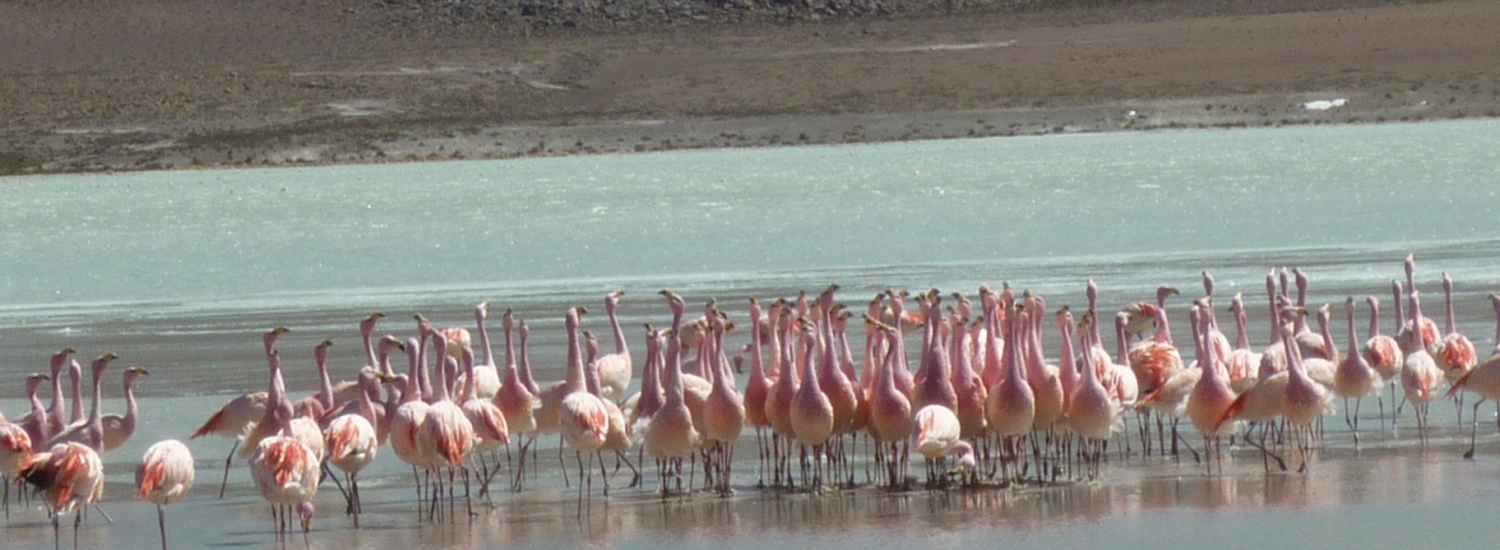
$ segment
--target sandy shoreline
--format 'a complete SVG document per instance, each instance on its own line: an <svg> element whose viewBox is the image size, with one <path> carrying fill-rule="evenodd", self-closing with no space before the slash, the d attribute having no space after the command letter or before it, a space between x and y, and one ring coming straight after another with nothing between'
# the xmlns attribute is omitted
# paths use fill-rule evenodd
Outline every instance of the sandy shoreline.
<svg viewBox="0 0 1500 550"><path fill-rule="evenodd" d="M0 64L0 174L382 162L618 153L680 149L837 143L1137 130L1403 121L1500 116L1500 3L1466 0L1385 7L1346 7L1313 12L1214 16L1161 14L1143 17L1122 7L1114 23L1102 7L1026 19L1006 14L876 19L812 24L597 35L381 35L376 23L327 6L282 13L257 3L132 1L116 6L0 6L1 47L18 53ZM121 29L69 11L121 9L140 23ZM1323 110L1305 108L1308 102L1342 100L1343 104ZM330 33L336 21L360 32Z"/></svg>

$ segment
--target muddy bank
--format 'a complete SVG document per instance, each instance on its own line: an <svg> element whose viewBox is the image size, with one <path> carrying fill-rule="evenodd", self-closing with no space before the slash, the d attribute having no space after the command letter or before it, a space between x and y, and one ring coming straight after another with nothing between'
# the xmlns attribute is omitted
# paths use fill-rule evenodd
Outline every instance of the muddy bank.
<svg viewBox="0 0 1500 550"><path fill-rule="evenodd" d="M487 12L461 13L456 6L517 6L523 3L430 4L339 2L285 6L268 2L165 2L138 0L116 4L0 5L0 49L15 53L0 62L0 174L606 154L688 148L786 145L1151 129L1409 121L1500 115L1500 4L1462 1L1386 6L1381 2L1070 2L1043 10L1024 2L966 3L957 15L946 15L953 3L883 2L888 11L793 22L656 19L607 14L614 2L579 3L573 27L525 19L510 26L484 24ZM781 3L746 1L767 10Z"/></svg>

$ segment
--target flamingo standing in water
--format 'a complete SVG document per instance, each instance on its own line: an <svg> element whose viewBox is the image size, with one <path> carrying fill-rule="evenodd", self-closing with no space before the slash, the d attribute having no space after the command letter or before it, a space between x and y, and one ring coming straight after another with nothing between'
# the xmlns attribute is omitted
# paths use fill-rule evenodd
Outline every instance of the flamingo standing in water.
<svg viewBox="0 0 1500 550"><path fill-rule="evenodd" d="M1372 395L1379 396L1382 382L1380 375L1370 365L1364 355L1360 353L1355 327L1355 299L1351 296L1346 299L1346 311L1348 350L1335 370L1333 387L1334 393L1344 399L1345 419L1353 434L1354 440L1358 443L1358 417L1359 405L1363 397ZM1356 399L1351 421L1348 404L1350 398Z"/></svg>
<svg viewBox="0 0 1500 550"><path fill-rule="evenodd" d="M267 416L267 401L269 394L265 390L243 394L231 400L222 407L194 432L190 439L194 439L208 435L234 438L234 443L225 459L225 466L218 498L223 498L228 474L234 455L241 444L245 443L258 422ZM289 331L286 327L277 326L263 335L263 340L266 356L270 359L279 337Z"/></svg>
<svg viewBox="0 0 1500 550"><path fill-rule="evenodd" d="M465 386L458 392L456 401L475 430L475 442L470 454L479 456L482 473L481 495L488 497L488 482L490 478L490 465L484 458L485 453L491 454L501 446L509 444L509 430L502 411L492 401L493 395L489 398L481 396L482 384L473 386ZM472 349L465 348L460 352L465 373L460 374L470 380L481 380L485 377L476 375L481 369L475 365L475 359ZM498 460L494 467L498 469Z"/></svg>
<svg viewBox="0 0 1500 550"><path fill-rule="evenodd" d="M1262 355L1250 349L1247 327L1247 315L1244 305L1242 293L1237 293L1233 299L1229 311L1234 315L1237 333L1236 344L1225 361L1228 371L1230 387L1237 393L1242 392L1254 384L1258 378L1258 370Z"/></svg>
<svg viewBox="0 0 1500 550"><path fill-rule="evenodd" d="M597 357L600 384L603 398L617 402L625 398L627 389L633 376L633 364L624 333L616 313L619 300L624 294L622 289L606 295L605 310L611 326L615 347L615 352Z"/></svg>
<svg viewBox="0 0 1500 550"><path fill-rule="evenodd" d="M870 407L868 429L877 441L877 461L885 451L881 446L889 445L890 456L883 458L888 470L887 484L892 488L905 483L906 443L913 430L913 419L909 398L897 388L894 381L898 361L895 341L902 337L895 328L881 323L872 316L867 314L864 321L879 331L879 336L891 341L883 359L877 359L869 399Z"/></svg>
<svg viewBox="0 0 1500 550"><path fill-rule="evenodd" d="M734 447L743 430L746 414L745 402L735 386L733 374L727 361L723 360L722 345L726 326L720 318L715 317L710 320L714 333L710 341L712 350L705 359L714 371L713 387L705 404L703 438L712 444L708 455L714 458L706 468L715 468L714 478L718 486L716 490L722 495L732 495L730 483L733 463Z"/></svg>
<svg viewBox="0 0 1500 550"><path fill-rule="evenodd" d="M487 401L495 399L502 385L498 367L495 362L486 323L489 303L485 301L477 305L475 309L476 330L479 336L479 347L484 351L484 362L474 365L472 375L465 366L465 372L460 373L453 390L456 395L466 396L471 395ZM472 356L472 348L465 345L461 347L459 360L462 360L462 350L469 350ZM471 388L470 384L471 380L476 381Z"/></svg>
<svg viewBox="0 0 1500 550"><path fill-rule="evenodd" d="M352 414L343 414L332 419L324 433L326 448L328 452L328 462L343 472L348 486L346 497L346 513L353 515L356 529L361 510L358 488L357 474L373 461L379 449L375 426L376 414L371 395L378 394L379 377L385 376L368 367L361 369L358 379L361 389L356 400L358 407Z"/></svg>
<svg viewBox="0 0 1500 550"><path fill-rule="evenodd" d="M417 432L418 465L429 471L438 472L445 469L448 475L447 486L449 501L450 517L454 506L454 486L456 474L461 470L466 486L466 511L472 516L472 506L468 492L468 468L463 463L472 451L475 439L475 429L462 409L449 397L448 390L454 377L451 358L447 351L449 339L441 333L431 333L435 355L440 362L441 376L438 383L431 385L433 398ZM439 507L439 498L443 488L440 474L433 495L429 519Z"/></svg>
<svg viewBox="0 0 1500 550"><path fill-rule="evenodd" d="M803 337L807 343L804 357L806 365L799 388L792 398L789 417L796 438L803 446L812 448L813 466L813 487L821 487L823 460L828 442L833 433L835 420L833 406L827 395L821 390L818 380L817 371L820 366L816 357L817 349L815 327L811 321L804 317L798 320L803 332Z"/></svg>
<svg viewBox="0 0 1500 550"><path fill-rule="evenodd" d="M1445 298L1446 321L1443 338L1435 344L1436 351L1432 353L1434 359L1450 384L1455 383L1478 363L1477 351L1469 338L1457 331L1452 293L1453 281L1447 272L1442 272L1442 281ZM1461 393L1456 396L1456 403L1460 427L1462 422L1463 397Z"/></svg>
<svg viewBox="0 0 1500 550"><path fill-rule="evenodd" d="M1152 310L1156 316L1156 332L1153 339L1132 345L1128 353L1128 365L1135 374L1140 395L1148 396L1154 393L1174 375L1183 370L1183 362L1179 353L1172 341L1167 311L1164 305L1166 297L1177 294L1176 288L1162 286L1158 291L1158 303L1163 305ZM1166 449L1161 418L1157 418L1158 442L1164 454ZM1143 416L1142 423L1147 420ZM1174 450L1176 441L1174 436Z"/></svg>
<svg viewBox="0 0 1500 550"><path fill-rule="evenodd" d="M103 481L101 452L103 440L100 406L102 399L102 377L110 362L118 357L112 353L106 353L92 362L91 369L93 391L90 412L82 430L84 437L83 441L65 441L52 446L48 452L34 454L22 461L19 468L19 477L44 492L44 499L51 511L55 539L59 538L59 516L75 511L74 534L76 546L77 531L82 519L80 508L96 504L102 495Z"/></svg>
<svg viewBox="0 0 1500 550"><path fill-rule="evenodd" d="M589 384L594 384L593 391L598 392L598 380L589 369L585 368L579 334L579 308L570 308L566 314L565 323L568 338L567 361L567 376L570 380L575 378L582 379L584 389L566 394L560 404L559 417L559 428L563 441L567 447L575 451L579 476L579 512L581 515L586 483L590 493L592 484L592 464L597 452L604 444L608 435L608 413L601 399L590 391ZM590 458L586 482L584 476L586 471L582 458L586 453ZM606 475L605 484L607 494L608 479Z"/></svg>
<svg viewBox="0 0 1500 550"><path fill-rule="evenodd" d="M1289 330L1283 334L1283 339L1288 342L1288 354L1289 358L1288 377L1285 391L1283 416L1287 422L1297 430L1295 437L1302 459L1298 472L1306 472L1308 457L1311 449L1312 423L1325 413L1332 412L1332 394L1321 385L1308 376L1304 369L1300 348L1290 343L1294 338Z"/></svg>
<svg viewBox="0 0 1500 550"><path fill-rule="evenodd" d="M1368 336L1360 352L1379 375L1391 394L1393 403L1393 413L1396 402L1394 397L1395 381L1399 376L1403 360L1400 347L1394 338L1381 334L1379 310L1379 299L1372 295L1365 298L1366 302L1370 309L1370 316ZM1376 393L1383 433L1384 430L1384 402L1382 394ZM1397 299L1398 307L1400 296L1399 283L1392 281ZM1398 313L1398 325L1400 321Z"/></svg>
<svg viewBox="0 0 1500 550"><path fill-rule="evenodd" d="M537 423L534 412L539 403L536 393L532 392L525 381L530 378L528 345L529 328L523 320L519 328L521 350L519 364L514 358L512 335L513 320L511 311L507 309L502 318L505 331L507 368L504 381L494 400L504 416L509 432L521 440L519 463L511 485L514 490L521 490L527 453L537 434Z"/></svg>
<svg viewBox="0 0 1500 550"><path fill-rule="evenodd" d="M1423 330L1408 330L1403 347L1404 358L1401 374L1402 385L1406 400L1412 403L1416 411L1419 431L1425 443L1428 404L1436 395L1443 374L1424 344ZM1422 316L1420 310L1419 292L1412 288L1409 300L1412 327L1421 327Z"/></svg>
<svg viewBox="0 0 1500 550"><path fill-rule="evenodd" d="M137 499L151 502L157 505L159 527L163 550L167 549L165 526L165 507L181 500L190 492L195 478L195 470L193 458L187 446L177 440L166 440L154 444L147 449L135 472L136 494Z"/></svg>
<svg viewBox="0 0 1500 550"><path fill-rule="evenodd" d="M1141 339L1145 332L1153 328L1160 330L1158 323L1158 314L1157 310L1165 308L1165 302L1168 297L1178 295L1178 291L1175 287L1167 286L1162 286L1157 289L1155 305L1149 302L1133 302L1126 305L1121 311L1127 313L1128 317L1126 328L1126 333L1134 339Z"/></svg>
<svg viewBox="0 0 1500 550"><path fill-rule="evenodd" d="M5 420L0 415L0 483L5 483L4 498L0 503L4 508L7 518L9 517L10 476L18 470L23 461L33 453L33 441L23 426ZM27 380L28 397L33 403L33 413L40 409L35 394L41 383L49 378L46 374L31 374Z"/></svg>
<svg viewBox="0 0 1500 550"><path fill-rule="evenodd" d="M771 390L772 382L766 375L763 351L761 306L756 299L750 298L749 314L751 322L751 370L744 392L742 402L745 423L755 430L760 459L757 486L763 486L765 469L769 454L765 437L765 431L770 425L767 412L767 399Z"/></svg>
<svg viewBox="0 0 1500 550"><path fill-rule="evenodd" d="M670 330L666 332L668 367L664 371L664 404L652 417L645 429L643 443L645 452L658 459L659 485L661 493L664 498L669 494L668 480L674 477L677 481L677 493L682 494L681 477L681 458L692 457L700 443L700 436L693 423L683 395L682 375L673 358L678 356L682 344L680 336L675 332Z"/></svg>
<svg viewBox="0 0 1500 550"><path fill-rule="evenodd" d="M258 441L251 459L252 479L259 492L273 507L273 520L279 540L288 531L290 510L296 508L304 534L311 529L314 507L312 500L317 491L320 479L319 460L310 447L291 433L292 407L288 400L281 399L271 405L271 422L282 427L279 431Z"/></svg>
<svg viewBox="0 0 1500 550"><path fill-rule="evenodd" d="M1214 339L1217 330L1210 297L1205 297L1200 308L1200 331L1197 336L1204 354L1198 370L1203 372L1186 399L1185 412L1194 426L1203 435L1206 458L1205 462L1211 475L1215 454L1219 459L1219 466L1222 474L1222 449L1219 444L1218 420L1230 406L1236 396L1231 386L1227 365L1220 361L1219 348Z"/></svg>
<svg viewBox="0 0 1500 550"><path fill-rule="evenodd" d="M52 383L52 400L48 407L39 413L37 409L11 422L24 428L31 440L39 445L46 441L50 435L60 433L71 423L81 421L81 408L79 418L69 419L63 411L65 405L61 385L62 381L61 370L68 365L69 357L75 351L71 348L64 348L50 357L50 379ZM78 396L75 391L75 404Z"/></svg>
<svg viewBox="0 0 1500 550"><path fill-rule="evenodd" d="M959 455L959 466L951 474L974 469L976 465L975 452L971 444L962 439L959 419L953 411L941 405L928 405L917 412L913 419L913 423L916 427L916 448L928 461L928 485L937 485L941 462L935 468L934 461L945 460L948 456Z"/></svg>
<svg viewBox="0 0 1500 550"><path fill-rule="evenodd" d="M379 320L385 317L384 313L376 312L367 317L360 322L360 329L363 347L366 356L364 366L376 367L380 365L373 338L374 331ZM347 380L332 384L332 404L341 405L357 401L360 386L357 377L356 380Z"/></svg>
<svg viewBox="0 0 1500 550"><path fill-rule="evenodd" d="M419 452L417 435L430 407L423 399L422 385L425 378L425 369L420 362L421 345L417 338L409 338L405 346L408 355L409 373L402 382L401 403L396 409L392 417L389 440L394 454L402 461L412 466L413 477L417 480L417 498L420 503L422 497L422 489L416 472L421 463Z"/></svg>
<svg viewBox="0 0 1500 550"><path fill-rule="evenodd" d="M1003 376L997 384L990 388L986 405L986 418L992 432L1006 446L1016 448L1015 439L1031 433L1035 412L1035 397L1021 369L1021 359L1019 351L1022 331L1021 327L1027 323L1026 314L1018 310L1005 318L1006 333L1002 371ZM986 353L992 356L998 353L999 345L990 345ZM1002 455L1002 477L1010 480L1004 472L1005 459ZM987 357L987 361L1002 363L999 359Z"/></svg>
<svg viewBox="0 0 1500 550"><path fill-rule="evenodd" d="M1495 348L1487 359L1471 369L1450 388L1448 394L1451 398L1461 390L1467 390L1477 394L1480 398L1474 403L1472 414L1471 445L1464 455L1466 459L1474 456L1477 433L1478 416L1477 411L1480 404L1487 400L1500 401L1500 295L1491 293L1489 297L1496 315ZM1500 427L1500 420L1497 420L1497 427Z"/></svg>
<svg viewBox="0 0 1500 550"><path fill-rule="evenodd" d="M1069 427L1093 449L1083 451L1091 470L1090 477L1097 477L1100 460L1103 454L1102 445L1113 433L1123 428L1118 405L1099 380L1097 370L1090 365L1085 365L1080 379L1072 394L1066 416ZM1087 351L1094 345L1092 325L1095 321L1093 312L1088 310L1084 315L1078 332L1083 341L1082 346ZM1064 311L1062 320L1069 329L1073 322L1072 314ZM1064 338L1070 338L1070 330L1064 330Z"/></svg>
<svg viewBox="0 0 1500 550"><path fill-rule="evenodd" d="M102 453L112 451L123 445L134 433L138 420L138 405L132 388L138 376L150 374L144 367L136 366L125 370L123 383L127 410L124 415L112 414L101 416L100 421L102 432ZM86 443L85 424L73 424L61 433L55 435L48 441L49 445L71 441Z"/></svg>

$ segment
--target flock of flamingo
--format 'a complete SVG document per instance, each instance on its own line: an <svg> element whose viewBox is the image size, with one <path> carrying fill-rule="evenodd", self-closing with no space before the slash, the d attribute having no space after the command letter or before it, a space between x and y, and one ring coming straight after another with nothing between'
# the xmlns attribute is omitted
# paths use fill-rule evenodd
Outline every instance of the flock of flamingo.
<svg viewBox="0 0 1500 550"><path fill-rule="evenodd" d="M329 340L315 347L314 360L321 382L318 392L297 402L289 397L281 375L280 326L262 337L270 377L267 390L239 395L213 414L191 437L217 435L234 439L218 494L222 498L235 454L249 460L254 486L269 501L279 537L298 519L305 534L320 483L332 477L357 528L361 509L357 477L385 445L413 470L419 509L433 518L456 517L456 489L462 479L465 506L472 513L471 482L485 498L505 454L510 488L521 491L539 438L556 435L564 482L573 484L563 451L574 451L581 514L598 467L606 494L623 464L633 472L630 486L641 484L640 461L655 458L659 494L689 496L701 475L704 491L730 495L734 452L747 428L754 431L760 463L757 486L820 491L856 485L857 463L864 465L865 483L907 488L910 449L926 458L927 487L994 486L1096 478L1111 440L1127 454L1136 439L1143 455L1199 451L1178 433L1177 424L1185 416L1201 436L1208 472L1222 468L1222 435L1259 450L1266 470L1287 469L1281 447L1291 441L1304 471L1322 419L1342 397L1346 421L1358 443L1359 400L1377 397L1382 425L1387 417L1383 389L1400 387L1425 439L1428 407L1448 381L1447 397L1476 393L1468 458L1474 451L1480 401L1500 399L1500 296L1490 294L1497 316L1497 350L1484 361L1455 326L1451 278L1442 274L1447 303L1445 331L1422 313L1412 257L1406 258L1406 285L1391 281L1398 321L1393 335L1382 335L1377 297L1367 295L1368 333L1357 336L1355 297L1345 300L1346 345L1341 353L1330 325L1331 306L1315 309L1316 332L1308 324L1307 277L1299 270L1273 270L1266 277L1270 340L1260 352L1250 346L1243 295L1229 300L1237 334L1233 345L1218 325L1212 276L1203 272L1204 294L1188 308L1194 354L1187 363L1172 340L1167 302L1178 290L1161 286L1154 301L1128 303L1114 315L1115 353L1102 344L1095 283L1087 282L1088 308L1076 317L1067 305L1051 313L1061 342L1053 365L1041 345L1047 308L1041 295L981 286L977 306L957 292L945 310L939 293L880 292L863 312L864 354L855 355L846 331L855 313L835 300L836 285L814 297L749 303L748 344L730 351L723 340L737 325L710 299L699 318L686 319L685 297L662 290L672 315L669 329L646 325L646 352L638 393L627 395L637 369L616 313L622 291L604 298L615 350L601 355L594 335L580 330L584 307L566 310L566 379L546 385L532 380L526 323L504 313L504 363L496 362L487 329L488 303L475 307L477 347L466 328L437 329L419 314L414 337L375 336L379 312L360 322L365 358L354 380L333 383L327 365ZM97 505L103 489L102 454L120 447L135 431L138 410L131 386L147 369L133 366L124 373L125 415L102 415L101 380L116 355L103 353L91 364L92 400L87 416L82 412L80 365L65 348L51 357L51 370L26 379L29 413L13 421L0 420L0 471L41 493L56 532L61 516L74 512L75 535L84 510ZM163 544L166 548L164 507L185 497L194 482L194 461L184 443L169 439L150 446L136 469L137 498L156 503ZM907 333L921 330L917 369L908 368ZM397 374L390 356L404 352L409 370ZM61 381L64 368L72 380L71 409ZM51 403L44 407L38 393L50 381ZM868 457L854 461L863 434ZM1128 417L1135 417L1136 434L1125 434ZM1392 401L1391 423L1402 408Z"/></svg>

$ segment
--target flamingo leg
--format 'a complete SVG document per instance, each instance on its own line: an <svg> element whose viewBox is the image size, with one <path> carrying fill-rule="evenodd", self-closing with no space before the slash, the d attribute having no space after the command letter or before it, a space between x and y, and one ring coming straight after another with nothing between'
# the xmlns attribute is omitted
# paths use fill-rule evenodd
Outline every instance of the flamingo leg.
<svg viewBox="0 0 1500 550"><path fill-rule="evenodd" d="M233 457L241 442L240 439L236 438L230 451L225 460L225 466L218 498L223 499L227 485L227 479Z"/></svg>

